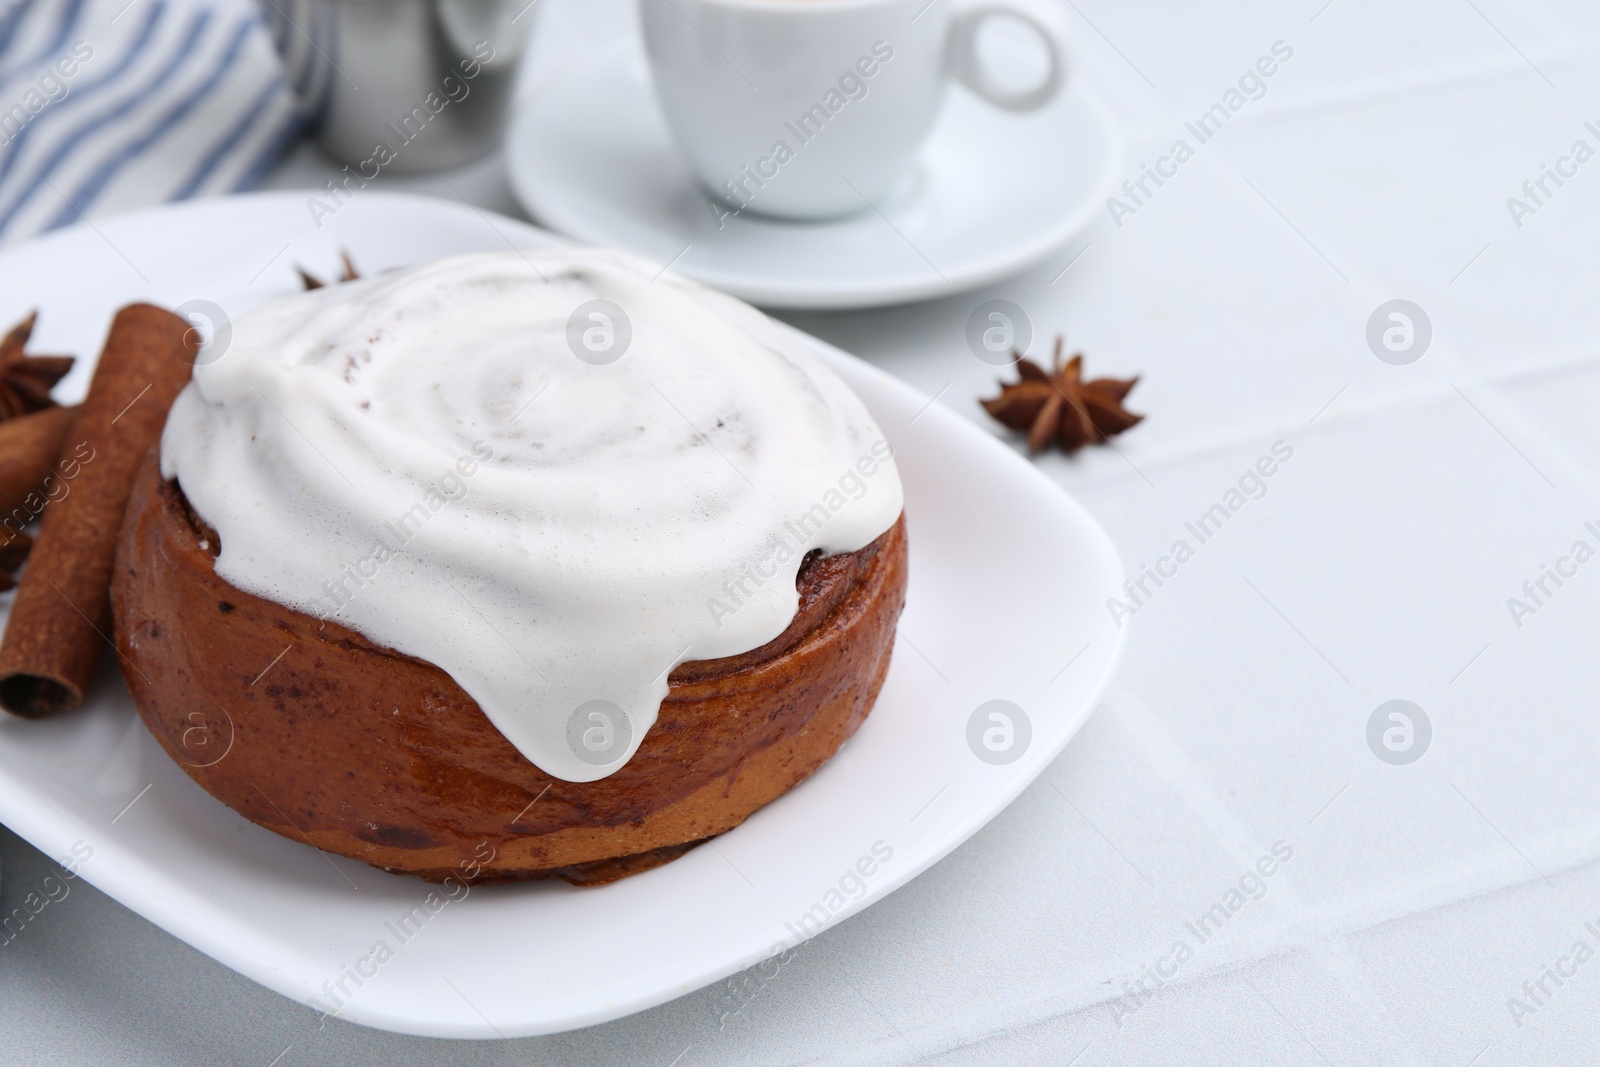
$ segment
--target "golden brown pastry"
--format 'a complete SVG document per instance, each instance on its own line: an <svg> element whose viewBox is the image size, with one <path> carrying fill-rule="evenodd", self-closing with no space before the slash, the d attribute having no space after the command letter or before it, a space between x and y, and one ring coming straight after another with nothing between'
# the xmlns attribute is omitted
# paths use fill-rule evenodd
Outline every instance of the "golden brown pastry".
<svg viewBox="0 0 1600 1067"><path fill-rule="evenodd" d="M219 536L193 515L176 483L163 480L154 450L139 475L120 537L113 588L116 641L125 677L146 725L169 753L208 792L253 821L287 837L390 870L439 881L492 854L478 882L557 877L579 885L603 883L669 861L711 836L725 832L817 770L862 724L882 685L907 587L904 518L860 552L808 559L799 572L800 611L780 637L744 655L677 666L658 718L633 758L609 777L581 784L550 777L522 756L446 673L426 662L375 646L354 631L241 591L216 576Z"/></svg>

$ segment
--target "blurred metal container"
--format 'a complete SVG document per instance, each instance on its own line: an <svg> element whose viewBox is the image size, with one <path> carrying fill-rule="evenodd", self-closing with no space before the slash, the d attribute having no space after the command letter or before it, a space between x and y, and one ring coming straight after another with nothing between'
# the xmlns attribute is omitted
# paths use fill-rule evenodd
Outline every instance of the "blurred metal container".
<svg viewBox="0 0 1600 1067"><path fill-rule="evenodd" d="M370 179L378 170L421 171L450 167L484 154L498 144L538 0L259 0L261 11L285 67L285 75L322 148L329 156L358 168Z"/></svg>

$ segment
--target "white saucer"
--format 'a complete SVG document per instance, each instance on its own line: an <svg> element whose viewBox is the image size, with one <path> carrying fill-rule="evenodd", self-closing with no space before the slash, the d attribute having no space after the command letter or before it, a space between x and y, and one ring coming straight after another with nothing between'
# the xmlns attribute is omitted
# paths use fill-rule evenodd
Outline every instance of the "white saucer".
<svg viewBox="0 0 1600 1067"><path fill-rule="evenodd" d="M905 487L911 580L890 670L876 705L856 736L817 774L714 842L662 867L594 890L547 883L473 888L403 940L390 928L425 902L430 886L317 851L253 825L202 791L153 741L110 663L81 710L35 723L0 714L0 820L54 858L92 850L79 873L114 899L236 971L308 1005L385 942L395 954L342 1005L343 1019L404 1033L461 1038L526 1036L590 1025L659 1004L743 969L877 902L963 843L1043 772L1092 711L1117 664L1124 637L1103 606L1123 581L1117 551L1092 517L1005 443L866 363L796 331L861 396L893 447ZM39 350L76 352L83 358L60 390L64 400L81 396L113 309L132 301L213 301L231 315L300 289L295 264L328 275L345 247L365 274L453 254L557 243L547 231L438 199L366 191L314 224L302 191L186 202L76 227L0 251L0 324L39 308ZM1024 712L1004 758L978 754L989 720L974 714L990 700L1011 701Z"/></svg>
<svg viewBox="0 0 1600 1067"><path fill-rule="evenodd" d="M791 223L744 214L719 226L705 195L672 144L637 41L622 41L597 51L589 39L580 43L588 62L530 93L511 123L505 150L513 190L528 212L550 227L589 243L623 247L664 263L683 274L764 306L798 308L866 307L936 298L981 286L1032 266L1063 246L1101 210L1121 163L1121 141L1108 110L1091 88L1078 83L1049 107L1027 115L1004 114L954 86L938 124L915 167L887 198L857 216L816 223Z"/></svg>

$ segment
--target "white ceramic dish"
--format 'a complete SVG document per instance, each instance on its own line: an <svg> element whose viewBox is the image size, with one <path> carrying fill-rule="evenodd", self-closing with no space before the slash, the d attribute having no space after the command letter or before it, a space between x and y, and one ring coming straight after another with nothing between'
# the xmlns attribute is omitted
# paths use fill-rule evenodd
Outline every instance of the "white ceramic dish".
<svg viewBox="0 0 1600 1067"><path fill-rule="evenodd" d="M0 819L51 856L67 856L76 843L94 850L80 874L112 897L221 962L290 998L310 1003L384 941L395 955L371 971L340 1014L358 1023L407 1033L462 1038L533 1035L599 1023L663 1002L751 965L822 922L798 923L819 904L830 925L880 899L943 857L995 815L1052 760L1093 709L1120 656L1121 638L1102 605L1122 579L1118 557L1100 526L1028 463L971 424L864 363L813 340L820 354L861 394L896 450L906 490L913 577L893 664L878 705L856 737L819 773L730 833L666 866L597 890L544 884L478 888L431 914L404 943L395 935L399 918L422 904L433 887L315 851L250 824L205 794L155 745L109 663L85 709L48 721L0 720ZM38 349L94 355L113 309L138 298L172 305L209 300L234 313L297 288L293 264L332 274L341 246L368 272L459 252L552 243L551 235L515 221L436 200L366 192L316 229L300 193L189 202L64 231L0 254L0 321L39 307ZM1033 738L1016 762L991 766L968 748L968 720L979 704L999 697L1025 708ZM839 883L877 845L872 876ZM67 396L81 392L90 367L82 365L62 387Z"/></svg>
<svg viewBox="0 0 1600 1067"><path fill-rule="evenodd" d="M1091 88L1077 80L1051 106L1025 115L1003 113L952 87L945 109L917 163L890 195L859 214L826 222L795 223L750 214L720 220L670 139L637 41L619 40L596 49L592 35L573 42L587 61L527 93L511 123L504 151L514 192L533 217L584 242L621 247L673 265L675 270L764 307L835 308L885 305L941 297L984 285L1030 267L1065 245L1102 209L1123 159L1120 139L1109 112Z"/></svg>

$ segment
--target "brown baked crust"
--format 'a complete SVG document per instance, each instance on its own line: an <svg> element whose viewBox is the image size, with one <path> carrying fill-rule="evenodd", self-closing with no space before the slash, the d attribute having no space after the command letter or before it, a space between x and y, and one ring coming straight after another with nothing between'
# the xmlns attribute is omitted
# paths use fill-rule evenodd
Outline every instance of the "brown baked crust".
<svg viewBox="0 0 1600 1067"><path fill-rule="evenodd" d="M656 722L632 759L608 778L583 784L552 778L524 759L447 674L430 663L375 646L356 632L251 595L215 574L216 535L194 519L178 486L162 479L153 449L138 477L121 532L112 591L116 642L124 675L145 723L170 755L207 791L249 819L282 835L389 870L439 881L451 876L485 882L547 877L594 885L669 861L711 836L727 831L813 773L853 734L868 714L886 673L907 579L904 520L859 552L807 560L799 575L800 611L782 635L758 650L724 659L686 663L674 670Z"/></svg>

